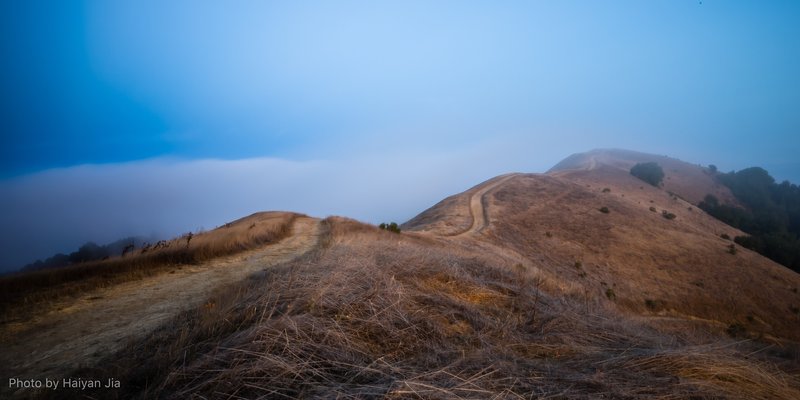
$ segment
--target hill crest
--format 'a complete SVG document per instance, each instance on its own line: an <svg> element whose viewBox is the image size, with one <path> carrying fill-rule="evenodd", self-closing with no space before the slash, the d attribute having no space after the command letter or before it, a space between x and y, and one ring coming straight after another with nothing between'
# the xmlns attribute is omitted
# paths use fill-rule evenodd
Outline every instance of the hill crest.
<svg viewBox="0 0 800 400"><path fill-rule="evenodd" d="M121 380L121 392L90 390L79 395L96 398L184 398L188 397L287 398L317 397L450 398L779 398L800 398L800 329L800 275L743 248L731 253L728 239L741 233L705 214L680 194L649 186L628 173L623 162L596 154L578 157L547 174L514 173L496 177L443 200L404 224L400 234L342 217L319 219L288 213L258 213L201 235L175 239L167 249L129 256L130 265L148 269L140 277L120 283L106 281L114 271L95 263L91 267L104 287L73 292L43 312L0 323L5 348L0 354L0 369L7 375L64 375L107 380L109 375ZM25 294L25 301L59 290L57 286ZM9 288L36 275L0 279ZM690 167L678 165L672 176L692 176ZM103 323L85 322L104 309ZM139 266L137 259L170 262ZM12 394L28 399L32 394L22 389Z"/></svg>
<svg viewBox="0 0 800 400"><path fill-rule="evenodd" d="M664 190L678 195L693 204L697 205L709 194L714 195L721 203L736 206L741 206L730 190L715 179L715 173L707 167L696 165L666 156L619 149L596 149L588 152L572 154L548 170L546 174L557 175L571 175L576 178L581 178L582 172L602 168L618 169L627 172L637 163L654 162L661 166L665 174L663 185Z"/></svg>

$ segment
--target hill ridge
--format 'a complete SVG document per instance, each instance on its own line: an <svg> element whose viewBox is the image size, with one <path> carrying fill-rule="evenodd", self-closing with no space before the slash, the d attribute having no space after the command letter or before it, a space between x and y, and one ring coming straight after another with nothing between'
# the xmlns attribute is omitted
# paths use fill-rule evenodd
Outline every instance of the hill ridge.
<svg viewBox="0 0 800 400"><path fill-rule="evenodd" d="M637 161L630 156L615 160L606 149L571 156L572 160L544 174L514 173L497 176L441 201L403 224L399 234L339 216L320 219L285 213L254 214L213 231L174 240L176 255L222 241L235 251L194 263L169 265L130 283L117 283L63 302L62 321L38 321L24 329L12 329L15 322L4 318L3 374L46 374L121 379L120 392L96 390L79 393L89 397L184 398L189 396L257 398L261 397L508 398L547 396L571 398L800 398L800 310L800 275L725 239L741 233L706 214L691 202L692 190L708 190L708 179L693 187L683 180L706 175L703 168L671 159L663 160L668 179L663 188L651 187L629 174L625 166ZM141 334L89 322L87 310L113 309L115 289L156 286L171 281L151 303L120 314L122 320L153 318ZM28 398L36 393L5 388L0 393ZM191 298L172 309L162 302L163 298ZM59 348L58 333L81 337L85 328L87 339L66 340ZM148 293L129 290L130 295L147 304ZM258 241L256 231L269 233L274 240ZM101 336L109 328L113 340Z"/></svg>

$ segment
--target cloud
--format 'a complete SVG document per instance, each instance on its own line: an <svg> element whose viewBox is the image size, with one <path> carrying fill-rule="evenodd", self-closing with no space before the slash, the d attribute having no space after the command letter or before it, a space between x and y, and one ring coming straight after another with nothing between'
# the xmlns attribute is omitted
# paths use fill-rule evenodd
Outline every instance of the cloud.
<svg viewBox="0 0 800 400"><path fill-rule="evenodd" d="M388 151L384 154L373 152L368 156L330 160L295 161L271 158L255 158L236 160L201 159L197 160L155 159L120 164L86 165L46 171L0 182L0 252L3 256L0 267L8 269L60 252L70 252L89 240L101 244L132 235L171 237L184 232L212 228L258 211L271 210L295 211L318 217L342 215L368 222L393 221L403 222L447 196L464 190L490 177L513 170L530 170L532 163L524 151L506 151L507 157L496 157L502 144L486 142L478 146L444 153L410 154ZM553 160L547 160L536 169L543 172Z"/></svg>

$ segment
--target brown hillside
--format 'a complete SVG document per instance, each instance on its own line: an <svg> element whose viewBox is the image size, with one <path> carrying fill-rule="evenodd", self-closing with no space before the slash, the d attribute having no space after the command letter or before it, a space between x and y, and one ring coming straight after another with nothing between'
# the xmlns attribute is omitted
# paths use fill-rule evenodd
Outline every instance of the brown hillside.
<svg viewBox="0 0 800 400"><path fill-rule="evenodd" d="M34 309L48 310L65 297L78 296L87 291L159 274L179 264L196 264L219 257L231 255L272 243L284 238L291 233L293 222L302 215L289 212L260 212L234 221L212 230L183 236L132 251L124 255L100 261L88 262L57 269L27 272L0 277L0 323L9 322L16 326L29 318ZM4 329L0 329L1 338Z"/></svg>
<svg viewBox="0 0 800 400"><path fill-rule="evenodd" d="M595 186L577 183L563 177L536 175L521 175L498 188L490 196L487 213L492 216L492 225L482 233L495 243L512 249L563 279L577 282L594 295L601 296L608 290L614 290L613 302L623 309L642 315L699 320L722 329L739 322L754 332L799 340L800 324L793 310L800 301L796 288L800 285L800 275L755 253L737 246L735 255L728 252L732 242L719 237L724 233L732 237L741 233L709 216L689 203L640 182L625 172L605 167L601 167L579 180L586 183L588 175L594 175L602 184ZM677 215L674 219L663 218L664 211ZM603 207L610 209L608 215L598 210Z"/></svg>
<svg viewBox="0 0 800 400"><path fill-rule="evenodd" d="M4 376L118 378L121 388L66 392L0 389L0 394L20 397L69 398L71 394L91 398L503 398L616 398L637 399L666 398L800 399L800 275L735 245L736 254L729 254L731 242L719 236L741 234L682 199L640 181L614 162L592 157L546 174L507 174L446 199L405 224L401 235L337 216L323 220L294 215L271 219L278 235L261 244L252 243L189 265L164 264L138 280L95 287L67 298L45 314L35 309L28 330L12 329L6 321L0 372ZM251 221L232 224L232 233L206 243L236 243ZM685 186L702 193L710 182L693 183L684 172ZM37 297L36 287L28 287L27 296Z"/></svg>
<svg viewBox="0 0 800 400"><path fill-rule="evenodd" d="M473 399L498 398L733 398L791 399L800 396L800 382L797 378L796 351L789 344L771 345L688 331L677 335L653 325L649 319L631 318L603 296L586 294L583 283L541 269L534 262L479 238L480 233L448 238L424 233L396 234L340 217L323 220L318 248L290 262L274 266L241 283L214 292L203 306L183 313L146 338L133 341L92 368L75 372L86 377L117 376L122 382L124 395L140 398L462 398ZM95 397L108 396L108 391L97 390L84 393Z"/></svg>
<svg viewBox="0 0 800 400"><path fill-rule="evenodd" d="M480 207L482 199L486 192L492 189L510 176L504 175L493 178L474 187L462 193L448 197L400 226L405 230L422 230L444 236L451 236L461 234L470 230L474 221L473 214L484 217L480 208L476 211L473 207Z"/></svg>
<svg viewBox="0 0 800 400"><path fill-rule="evenodd" d="M721 238L722 233L734 238L741 232L716 220L686 201L642 182L623 169L600 161L592 164L591 168L565 170L543 174L518 174L482 196L490 223L479 235L498 246L515 252L558 280L579 285L593 297L606 298L612 293L613 303L627 311L653 318L704 324L721 332L735 324L742 324L755 333L800 340L800 323L795 311L800 301L800 275L755 253L735 245L736 255L729 253L732 242ZM437 226L448 225L447 219L462 212L467 198L476 192L476 188L453 197L424 212L423 216L437 215L446 221L429 219L426 225L406 224L408 229L438 233ZM449 212L448 204L458 204L461 208ZM663 212L675 214L675 219L664 218ZM610 209L607 215L598 210L603 207ZM488 185L496 179L476 187Z"/></svg>
<svg viewBox="0 0 800 400"><path fill-rule="evenodd" d="M655 162L661 166L665 174L663 185L663 189L669 192L674 193L693 204L699 204L707 194L715 195L723 204L740 205L729 189L715 180L713 174L709 169L665 156L654 155L627 150L611 149L599 149L584 153L574 154L568 157L546 172L552 175L567 175L574 180L583 177L590 180L603 178L593 174L587 175L579 172L606 167L622 170L628 172L636 163Z"/></svg>

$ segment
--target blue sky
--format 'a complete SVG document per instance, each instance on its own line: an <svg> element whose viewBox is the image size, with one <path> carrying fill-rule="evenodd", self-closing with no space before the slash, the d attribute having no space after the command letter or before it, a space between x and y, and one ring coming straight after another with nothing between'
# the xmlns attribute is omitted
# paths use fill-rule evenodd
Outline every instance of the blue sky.
<svg viewBox="0 0 800 400"><path fill-rule="evenodd" d="M567 155L599 147L617 147L668 155L729 170L761 164L778 178L800 183L800 23L800 3L793 1L693 1L535 2L531 1L275 2L247 1L30 1L0 3L2 38L0 188L6 198L0 221L19 230L47 236L38 252L70 250L75 242L113 240L113 235L156 231L169 234L223 222L249 212L280 207L311 213L344 213L363 220L406 219L438 199L508 170L542 172ZM101 199L109 189L125 194L124 181L139 182L140 202L160 216L127 221L111 204L103 218L52 219L38 224L15 216L39 214L53 205L29 201L36 197L81 199L74 186ZM227 190L259 200L252 202L221 198L184 210L187 197L170 209L163 197L175 199L198 188L139 180L142 175L182 177L188 166L211 168ZM339 205L308 187L320 179L344 192L366 196L362 203L341 197ZM279 185L284 195L248 192L249 181L230 188L228 182L249 173L265 185ZM61 212L84 216L101 206L63 202ZM82 182L97 173L114 183L58 187L63 182ZM64 224L80 232L63 241ZM399 182L414 186L395 194ZM382 207L388 197L403 200Z"/></svg>

